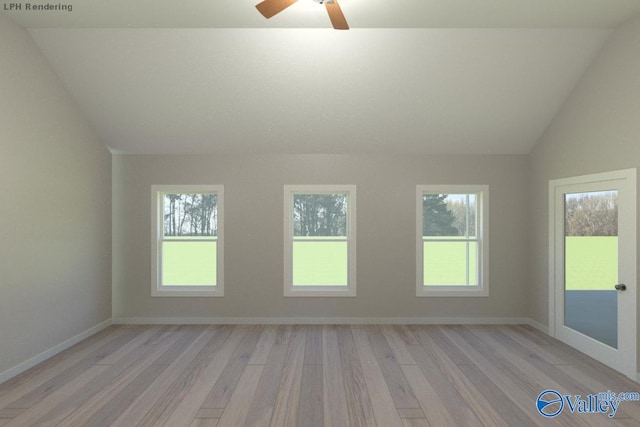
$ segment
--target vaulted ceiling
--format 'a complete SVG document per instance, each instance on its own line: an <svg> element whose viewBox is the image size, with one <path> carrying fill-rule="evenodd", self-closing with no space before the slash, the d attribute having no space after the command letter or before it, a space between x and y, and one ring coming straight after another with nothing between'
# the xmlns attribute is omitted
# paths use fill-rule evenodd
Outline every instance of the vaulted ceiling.
<svg viewBox="0 0 640 427"><path fill-rule="evenodd" d="M172 2L161 0L139 2L84 0L71 0L72 12L5 12L26 28L106 144L116 153L212 153L233 152L298 153L427 153L512 154L529 152L605 42L612 29L640 12L638 0L435 0L425 1L339 0L352 30L332 31L324 7L310 0L301 0L267 22L253 7L257 1L231 0Z"/></svg>

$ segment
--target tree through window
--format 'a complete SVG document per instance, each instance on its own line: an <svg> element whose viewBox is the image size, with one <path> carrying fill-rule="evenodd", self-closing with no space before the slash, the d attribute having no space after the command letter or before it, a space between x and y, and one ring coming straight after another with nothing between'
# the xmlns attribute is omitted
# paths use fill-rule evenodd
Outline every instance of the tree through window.
<svg viewBox="0 0 640 427"><path fill-rule="evenodd" d="M221 219L222 187L216 186L153 186L154 204L157 208L156 234L154 238L153 295L192 296L196 294L215 296L222 295L222 252L221 235L222 223Z"/></svg>
<svg viewBox="0 0 640 427"><path fill-rule="evenodd" d="M355 223L353 219L355 207L355 188L351 186L285 186L286 205L285 228L286 237L285 248L285 295L291 296L296 295L350 296L355 295Z"/></svg>
<svg viewBox="0 0 640 427"><path fill-rule="evenodd" d="M486 228L486 215L481 206L488 197L488 188L484 186L418 186L418 215L419 219L418 240L418 295L456 295L486 293L486 284L484 278L486 274L486 237L483 232ZM458 290L466 291L461 294Z"/></svg>
<svg viewBox="0 0 640 427"><path fill-rule="evenodd" d="M208 194L164 194L164 236L217 236L217 193L210 193Z"/></svg>

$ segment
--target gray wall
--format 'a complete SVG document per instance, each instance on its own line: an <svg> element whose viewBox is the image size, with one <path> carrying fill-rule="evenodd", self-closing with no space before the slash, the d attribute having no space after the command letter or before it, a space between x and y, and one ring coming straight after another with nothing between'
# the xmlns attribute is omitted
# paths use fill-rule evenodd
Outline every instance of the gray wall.
<svg viewBox="0 0 640 427"><path fill-rule="evenodd" d="M300 155L204 156L113 155L114 194L113 241L113 298L114 318L256 317L524 317L527 313L525 281L527 260L528 195L523 190L528 184L528 156L436 156ZM490 184L491 267L490 298L416 298L415 293L415 184ZM223 184L225 193L225 296L221 298L171 298L150 296L150 188L151 184ZM357 298L283 298L283 184L357 184Z"/></svg>
<svg viewBox="0 0 640 427"><path fill-rule="evenodd" d="M111 154L98 140L25 30L0 15L0 220L0 374L86 330L95 326L111 317L111 245Z"/></svg>
<svg viewBox="0 0 640 427"><path fill-rule="evenodd" d="M636 167L640 167L640 17L623 26L613 34L577 86L557 116L531 154L531 203L532 209L530 282L530 317L543 324L548 324L548 181L553 179Z"/></svg>

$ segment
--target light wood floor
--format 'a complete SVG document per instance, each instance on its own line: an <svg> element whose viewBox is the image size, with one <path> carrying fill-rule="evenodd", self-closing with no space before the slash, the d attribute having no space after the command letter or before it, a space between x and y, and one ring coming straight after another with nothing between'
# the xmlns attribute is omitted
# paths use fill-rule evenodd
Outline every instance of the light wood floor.
<svg viewBox="0 0 640 427"><path fill-rule="evenodd" d="M566 412L549 421L536 412L535 399L544 389L555 389L562 393L586 395L609 390L616 392L640 392L640 385L528 326L184 326L113 326L0 386L0 426L192 426L383 426L528 426L532 425L595 426L640 426L640 402L623 402L613 420L601 414L579 415Z"/></svg>

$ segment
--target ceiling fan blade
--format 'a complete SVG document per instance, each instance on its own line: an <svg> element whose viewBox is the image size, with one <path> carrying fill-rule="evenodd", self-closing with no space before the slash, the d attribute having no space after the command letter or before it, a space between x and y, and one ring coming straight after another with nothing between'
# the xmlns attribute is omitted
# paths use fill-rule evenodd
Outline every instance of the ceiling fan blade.
<svg viewBox="0 0 640 427"><path fill-rule="evenodd" d="M331 3L327 1L325 4L327 10L334 29L345 30L349 29L346 19L337 1L338 0L333 0Z"/></svg>
<svg viewBox="0 0 640 427"><path fill-rule="evenodd" d="M265 0L255 6L261 14L267 19L279 13L296 2L298 0Z"/></svg>

